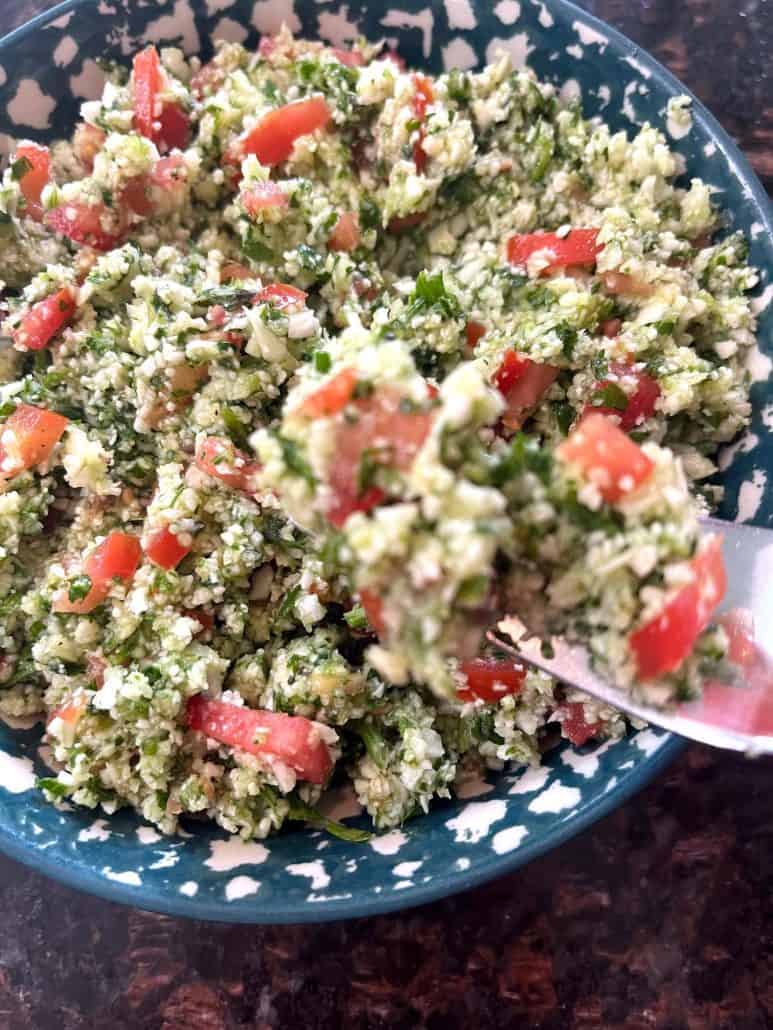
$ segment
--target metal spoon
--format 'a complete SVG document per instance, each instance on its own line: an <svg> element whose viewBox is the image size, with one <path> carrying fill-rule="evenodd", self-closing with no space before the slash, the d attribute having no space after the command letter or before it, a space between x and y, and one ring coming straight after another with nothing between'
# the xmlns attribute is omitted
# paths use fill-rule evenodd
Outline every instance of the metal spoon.
<svg viewBox="0 0 773 1030"><path fill-rule="evenodd" d="M488 633L491 642L524 663L542 670L562 681L630 715L688 738L718 747L755 754L773 754L773 530L713 519L704 519L703 526L721 534L728 582L718 621L742 632L743 665L733 665L737 682L732 685L715 681L705 682L701 699L661 708L645 703L603 678L593 669L588 650L580 644L558 637L551 640L553 657L544 658L539 639L518 640L517 647L502 641L500 634Z"/></svg>

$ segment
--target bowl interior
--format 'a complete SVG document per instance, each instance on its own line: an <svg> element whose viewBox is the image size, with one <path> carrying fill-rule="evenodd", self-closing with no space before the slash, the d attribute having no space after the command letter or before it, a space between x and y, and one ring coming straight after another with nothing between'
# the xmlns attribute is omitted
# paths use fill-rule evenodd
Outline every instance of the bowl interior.
<svg viewBox="0 0 773 1030"><path fill-rule="evenodd" d="M434 807L428 815L364 845L351 845L307 829L288 832L264 842L243 843L210 826L167 840L127 812L110 818L84 810L57 812L34 791L34 770L42 771L36 730L18 731L0 723L0 849L71 885L117 900L170 913L230 921L299 922L365 915L416 904L480 883L550 849L621 802L659 770L683 746L678 739L648 729L594 749L557 751L541 769L508 773L466 785L459 799ZM98 97L103 79L97 60L106 57L126 63L134 50L148 42L181 46L189 53L208 54L212 37L255 45L260 34L276 32L284 21L298 34L344 46L362 35L372 40L386 37L410 63L436 70L479 67L501 48L570 95L581 94L587 114L599 114L615 128L630 129L646 120L663 127L666 100L684 90L671 75L619 34L564 0L501 0L494 7L477 0L424 4L404 0L397 6L333 0L166 0L150 4L71 0L0 41L0 152L10 152L15 137L47 141L70 131L82 100ZM753 423L741 442L728 449L721 478L727 492L721 515L769 525L773 519L773 492L767 478L773 463L771 360L773 341L771 214L766 195L735 146L707 111L695 102L693 130L672 145L685 156L689 173L715 185L730 229L742 229L751 243L751 260L764 274L756 302L760 317L759 346L751 356ZM352 813L351 798L339 798L338 816Z"/></svg>

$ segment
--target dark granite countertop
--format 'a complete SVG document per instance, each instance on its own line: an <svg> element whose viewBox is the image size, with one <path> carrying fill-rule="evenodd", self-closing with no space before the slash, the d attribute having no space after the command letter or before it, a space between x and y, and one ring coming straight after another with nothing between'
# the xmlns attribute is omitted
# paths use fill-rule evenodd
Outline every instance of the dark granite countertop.
<svg viewBox="0 0 773 1030"><path fill-rule="evenodd" d="M189 922L123 908L71 891L0 856L0 1030L235 1030L239 1028L352 1028L533 1028L537 1030L753 1030L773 1027L773 761L750 762L693 746L650 787L595 826L545 858L484 888L404 914L317 927L233 927ZM583 4L653 52L702 98L741 144L769 189L773 186L773 98L767 65L773 48L773 4L766 0L588 0ZM0 0L0 34L53 4L44 0Z"/></svg>

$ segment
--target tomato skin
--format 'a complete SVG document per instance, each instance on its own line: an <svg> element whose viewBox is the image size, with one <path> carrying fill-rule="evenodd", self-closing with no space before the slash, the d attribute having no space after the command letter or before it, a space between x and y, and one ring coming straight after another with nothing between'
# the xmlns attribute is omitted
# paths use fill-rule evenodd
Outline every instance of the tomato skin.
<svg viewBox="0 0 773 1030"><path fill-rule="evenodd" d="M467 347L470 351L474 350L478 342L482 339L486 332L486 328L483 324L473 320L469 320L466 325L465 331Z"/></svg>
<svg viewBox="0 0 773 1030"><path fill-rule="evenodd" d="M342 411L352 399L358 380L357 372L351 368L344 368L303 400L296 413L308 418L330 417Z"/></svg>
<svg viewBox="0 0 773 1030"><path fill-rule="evenodd" d="M324 98L319 95L287 104L266 114L241 142L241 148L244 154L254 154L262 164L270 167L281 163L290 157L295 140L325 127L331 119L332 114Z"/></svg>
<svg viewBox="0 0 773 1030"><path fill-rule="evenodd" d="M156 98L162 87L162 72L158 53L155 47L151 45L136 54L133 59L133 81L134 127L143 136L151 140L155 139L154 129Z"/></svg>
<svg viewBox="0 0 773 1030"><path fill-rule="evenodd" d="M245 265L235 262L227 262L221 267L220 276L221 283L231 280L241 280L253 278L253 272Z"/></svg>
<svg viewBox="0 0 773 1030"><path fill-rule="evenodd" d="M556 453L560 459L577 467L584 477L594 484L605 501L612 504L638 489L653 472L654 464L641 449L613 421L601 414L593 413L585 416L558 447Z"/></svg>
<svg viewBox="0 0 773 1030"><path fill-rule="evenodd" d="M622 326L622 321L618 318L612 318L602 322L600 327L603 335L608 338L615 338L619 333Z"/></svg>
<svg viewBox="0 0 773 1030"><path fill-rule="evenodd" d="M548 364L539 364L519 355L512 349L505 353L502 362L493 377L494 384L504 396L506 406L501 419L504 425L513 430L519 429L528 415L557 378L558 369Z"/></svg>
<svg viewBox="0 0 773 1030"><path fill-rule="evenodd" d="M19 185L21 193L25 200L25 213L31 218L38 222L42 221L44 213L41 204L41 195L44 187L49 183L51 175L51 166L49 149L31 142L21 143L16 149L16 159L25 159L31 166L20 180Z"/></svg>
<svg viewBox="0 0 773 1030"><path fill-rule="evenodd" d="M33 350L43 350L65 326L71 321L76 309L74 294L68 286L47 297L35 303L23 317L19 326L13 333L14 344L18 349Z"/></svg>
<svg viewBox="0 0 773 1030"><path fill-rule="evenodd" d="M597 256L603 248L595 242L599 231L595 229L573 229L563 238L557 237L555 233L534 233L514 236L507 242L507 257L509 262L516 265L525 265L530 257L538 251L547 251L550 257L550 263L539 273L546 276L559 269L574 266L591 267L595 265Z"/></svg>
<svg viewBox="0 0 773 1030"><path fill-rule="evenodd" d="M120 243L120 233L107 232L102 225L103 219L110 216L110 211L104 204L90 205L80 202L69 202L47 212L43 220L51 229L77 243L88 246L100 252L108 252Z"/></svg>
<svg viewBox="0 0 773 1030"><path fill-rule="evenodd" d="M457 695L460 700L467 702L478 699L490 703L495 703L506 695L520 693L526 676L526 669L514 661L490 658L475 658L462 663L461 671L466 678L466 685L457 689Z"/></svg>
<svg viewBox="0 0 773 1030"><path fill-rule="evenodd" d="M427 217L427 211L416 212L403 216L396 216L390 219L387 227L389 232L395 234L400 234L424 222Z"/></svg>
<svg viewBox="0 0 773 1030"><path fill-rule="evenodd" d="M90 612L105 600L114 579L120 579L126 584L132 579L141 560L142 550L139 539L135 536L118 531L113 531L100 543L86 560L83 568L84 572L91 580L91 588L84 598L76 601L70 601L67 587L58 592L53 599L53 610L60 613L86 614Z"/></svg>
<svg viewBox="0 0 773 1030"><path fill-rule="evenodd" d="M428 159L427 155L423 148L423 143L425 136L424 124L428 107L434 103L434 93L430 79L419 73L413 75L413 80L415 91L412 103L413 112L416 120L420 123L419 130L419 139L414 143L413 152L413 159L417 170L420 174L425 170Z"/></svg>
<svg viewBox="0 0 773 1030"><path fill-rule="evenodd" d="M227 439L212 436L207 438L196 447L195 463L200 470L234 489L249 493L254 492L255 478L260 470L260 465L252 460L243 452L237 448Z"/></svg>
<svg viewBox="0 0 773 1030"><path fill-rule="evenodd" d="M329 249L338 252L350 252L356 249L360 243L360 231L357 216L350 212L343 212L339 217L328 241Z"/></svg>
<svg viewBox="0 0 773 1030"><path fill-rule="evenodd" d="M177 104L170 102L163 104L159 118L160 128L157 141L168 149L184 149L188 144L190 136L190 119L186 112Z"/></svg>
<svg viewBox="0 0 773 1030"><path fill-rule="evenodd" d="M588 723L585 717L584 706L582 702L566 702L555 712L561 723L563 736L576 746L581 747L596 735L600 729L600 723Z"/></svg>
<svg viewBox="0 0 773 1030"><path fill-rule="evenodd" d="M716 534L705 537L699 552L690 563L694 578L677 592L666 604L662 612L630 635L629 644L636 660L638 675L643 680L653 679L673 671L688 657L697 638L710 622L712 615L725 593L727 584L721 548L722 538Z"/></svg>
<svg viewBox="0 0 773 1030"><path fill-rule="evenodd" d="M186 713L189 728L221 743L255 755L273 755L295 770L299 778L312 783L323 784L329 778L333 765L329 750L312 722L304 717L253 709L197 695L188 700Z"/></svg>
<svg viewBox="0 0 773 1030"><path fill-rule="evenodd" d="M138 175L127 180L121 194L122 203L136 214L144 217L150 215L153 210L153 204L149 194L149 177L144 175Z"/></svg>
<svg viewBox="0 0 773 1030"><path fill-rule="evenodd" d="M356 51L338 48L333 47L332 52L338 61L348 67L360 67L364 65L365 61L363 55Z"/></svg>
<svg viewBox="0 0 773 1030"><path fill-rule="evenodd" d="M379 637L383 636L386 631L386 625L383 616L383 602L376 592L367 588L364 588L359 591L359 599L367 617L369 623L372 628Z"/></svg>
<svg viewBox="0 0 773 1030"><path fill-rule="evenodd" d="M268 303L279 310L284 311L298 311L304 306L308 295L303 291L290 285L281 283L274 283L264 286L256 295L252 303Z"/></svg>
<svg viewBox="0 0 773 1030"><path fill-rule="evenodd" d="M611 364L611 371L618 377L635 377L636 385L634 392L628 395L626 407L621 410L615 408L590 404L586 405L583 414L596 413L617 417L620 427L625 431L629 431L637 427L655 413L656 403L662 392L656 380L643 371L636 370L632 365L620 362L616 362ZM616 384L614 380L605 379L597 384L597 391L612 383Z"/></svg>
<svg viewBox="0 0 773 1030"><path fill-rule="evenodd" d="M179 538L167 527L148 533L143 542L145 554L151 562L167 570L173 569L191 552L191 546L181 543Z"/></svg>
<svg viewBox="0 0 773 1030"><path fill-rule="evenodd" d="M81 692L76 694L51 711L46 720L47 727L57 718L61 720L69 726L74 728L78 723L85 712L88 703L86 695Z"/></svg>
<svg viewBox="0 0 773 1030"><path fill-rule="evenodd" d="M0 428L0 477L9 478L26 469L30 469L46 460L61 437L70 420L49 410L21 403Z"/></svg>
<svg viewBox="0 0 773 1030"><path fill-rule="evenodd" d="M242 193L241 198L244 207L248 215L252 218L272 210L281 210L287 208L289 203L289 196L277 183L270 181L255 183Z"/></svg>

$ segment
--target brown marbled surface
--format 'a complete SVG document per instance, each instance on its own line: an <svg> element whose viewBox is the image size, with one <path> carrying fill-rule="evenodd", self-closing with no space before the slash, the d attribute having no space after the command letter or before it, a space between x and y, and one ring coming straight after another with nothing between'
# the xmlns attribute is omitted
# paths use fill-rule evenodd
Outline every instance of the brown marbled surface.
<svg viewBox="0 0 773 1030"><path fill-rule="evenodd" d="M649 788L588 831L545 858L484 888L404 914L317 927L251 928L187 922L123 908L73 892L0 857L0 1030L235 1030L241 1028L446 1030L532 1028L536 1030L761 1030L773 1027L773 761L750 762L694 746ZM588 0L583 4L656 54L708 104L745 150L769 188L773 185L773 100L768 69L773 40L773 3L763 0ZM0 0L0 33L53 5L42 0Z"/></svg>

